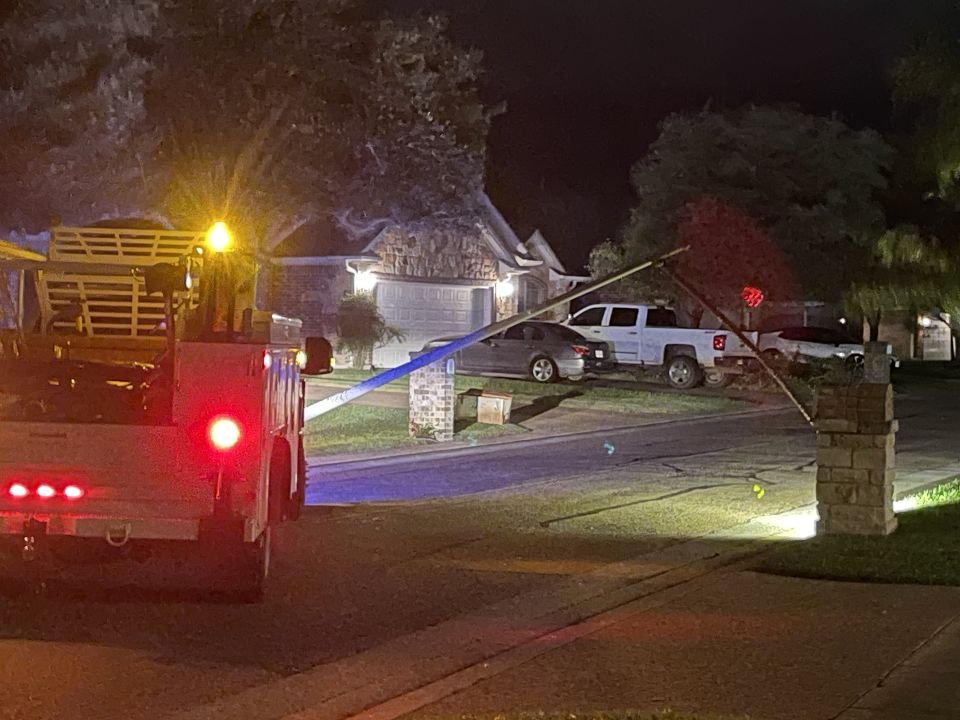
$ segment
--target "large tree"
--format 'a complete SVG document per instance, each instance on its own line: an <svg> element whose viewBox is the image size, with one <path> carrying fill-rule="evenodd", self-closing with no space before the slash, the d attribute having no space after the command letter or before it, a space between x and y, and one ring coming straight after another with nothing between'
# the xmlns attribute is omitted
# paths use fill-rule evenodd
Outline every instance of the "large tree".
<svg viewBox="0 0 960 720"><path fill-rule="evenodd" d="M602 246L591 263L595 273L604 271L603 257L620 256L624 262L661 253L680 244L679 230L691 204L710 197L749 216L769 237L792 269L791 279L780 287L765 288L773 300L783 289L797 286L809 297L828 300L839 298L853 279L860 264L868 257L872 241L883 228L884 212L877 196L887 184L885 176L894 154L876 132L853 130L838 119L813 116L791 108L749 106L734 111L671 115L662 122L660 135L644 158L634 166L630 177L638 200L617 247ZM668 284L644 284L630 289L633 293L677 295ZM728 236L717 235L721 259L728 254L723 244L736 241ZM729 262L715 266L713 277L734 271ZM711 276L689 278L696 284L709 287Z"/></svg>
<svg viewBox="0 0 960 720"><path fill-rule="evenodd" d="M875 245L872 263L864 269L861 278L854 282L846 297L849 312L861 314L869 323L871 340L879 340L879 324L884 315L891 312L906 310L914 316L938 308L956 318L960 318L960 262L956 250L956 238L946 243L935 236L925 235L917 226L899 226L882 234Z"/></svg>
<svg viewBox="0 0 960 720"><path fill-rule="evenodd" d="M141 52L143 40L155 33L159 17L158 3L147 0L78 0L67 7L54 0L15 0L0 9L0 209L0 227L7 229L23 227L32 229L47 226L54 215L85 220L142 209L145 199L144 168L150 158L154 137L147 131L144 92L153 66Z"/></svg>
<svg viewBox="0 0 960 720"><path fill-rule="evenodd" d="M489 114L477 95L480 55L458 48L448 40L443 19L430 16L370 19L352 0L262 0L243 4L227 0L158 0L154 2L116 3L140 12L151 22L99 25L104 1L66 11L62 23L73 33L62 40L69 51L46 61L42 47L15 58L13 42L5 44L6 66L35 77L32 121L46 124L58 113L54 99L62 93L63 66L75 64L93 86L111 85L111 102L135 107L121 126L105 122L59 140L91 201L66 208L59 204L56 179L44 171L48 161L34 149L24 150L39 197L72 222L87 222L109 214L116 198L143 189L128 213L159 214L178 226L201 226L215 218L227 219L260 248L268 250L299 225L325 213L336 216L345 228L357 233L374 230L388 222L464 217L482 185ZM4 36L27 36L30 24L50 13L24 1L4 23ZM109 150L118 170L112 173L87 172L100 168L95 148ZM88 36L101 36L103 62L89 62ZM11 106L0 107L0 128L17 128ZM126 68L126 74L111 81L104 67ZM15 208L5 207L0 219L9 223ZM22 173L9 167L5 175L16 182ZM47 222L43 212L34 214L33 225Z"/></svg>

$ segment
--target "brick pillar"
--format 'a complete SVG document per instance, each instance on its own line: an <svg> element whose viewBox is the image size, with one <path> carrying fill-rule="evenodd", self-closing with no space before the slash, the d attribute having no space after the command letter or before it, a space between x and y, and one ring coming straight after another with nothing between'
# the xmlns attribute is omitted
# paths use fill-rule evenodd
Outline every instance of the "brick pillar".
<svg viewBox="0 0 960 720"><path fill-rule="evenodd" d="M456 401L454 360L450 358L427 366L412 373L409 379L409 431L412 436L427 437L443 442L452 440L454 435L455 405ZM420 353L411 353L411 357L416 357Z"/></svg>
<svg viewBox="0 0 960 720"><path fill-rule="evenodd" d="M818 534L886 535L895 531L897 523L893 508L893 488L895 477L895 435L898 425L893 416L893 392L890 384L821 386L817 400L817 424L818 437L817 466Z"/></svg>

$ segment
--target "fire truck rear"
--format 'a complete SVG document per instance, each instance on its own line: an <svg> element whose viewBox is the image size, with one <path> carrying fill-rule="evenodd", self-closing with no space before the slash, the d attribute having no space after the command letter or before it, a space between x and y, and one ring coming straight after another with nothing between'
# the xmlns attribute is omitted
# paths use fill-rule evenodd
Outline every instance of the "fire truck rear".
<svg viewBox="0 0 960 720"><path fill-rule="evenodd" d="M269 571L272 531L283 520L297 518L304 503L306 472L303 449L304 365L310 373L330 372L329 344L317 337L302 341L300 321L252 309L251 263L229 252L220 225L211 234L88 228L53 229L48 257L41 262L17 258L2 267L19 272L22 302L17 330L5 333L0 365L0 538L4 562L63 562L93 546L122 555L137 546L190 548L209 561L211 584L247 599L259 599ZM35 286L38 315L34 323L29 317L24 286Z"/></svg>

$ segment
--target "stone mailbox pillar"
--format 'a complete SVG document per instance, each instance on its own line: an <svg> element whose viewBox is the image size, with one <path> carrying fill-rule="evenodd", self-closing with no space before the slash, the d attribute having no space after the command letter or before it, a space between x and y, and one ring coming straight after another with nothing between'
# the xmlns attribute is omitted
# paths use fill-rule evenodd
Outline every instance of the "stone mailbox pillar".
<svg viewBox="0 0 960 720"><path fill-rule="evenodd" d="M895 437L897 423L893 416L893 394L891 384L859 384L823 386L818 393L816 426L818 434L817 466L818 534L840 534L885 535L895 531L897 523L893 508L893 489L895 477Z"/></svg>
<svg viewBox="0 0 960 720"><path fill-rule="evenodd" d="M427 437L443 442L452 440L454 436L455 407L456 403L454 359L450 358L427 366L410 374L409 381L409 431L412 436ZM411 353L411 357L415 357L421 353Z"/></svg>
<svg viewBox="0 0 960 720"><path fill-rule="evenodd" d="M870 384L889 384L891 380L891 347L887 342L866 342L864 349L864 382Z"/></svg>

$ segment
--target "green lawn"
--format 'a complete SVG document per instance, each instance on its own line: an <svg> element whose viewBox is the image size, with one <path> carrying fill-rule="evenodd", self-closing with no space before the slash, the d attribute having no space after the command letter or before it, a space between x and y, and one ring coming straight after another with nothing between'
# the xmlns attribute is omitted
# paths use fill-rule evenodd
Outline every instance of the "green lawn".
<svg viewBox="0 0 960 720"><path fill-rule="evenodd" d="M633 414L705 414L735 410L745 407L741 402L722 397L693 395L667 391L660 392L640 389L595 387L582 383L565 383L543 384L522 380L460 375L456 377L457 393L473 389L487 389L513 393L518 403L526 404L539 400L566 407ZM323 377L321 381L349 384L357 383L372 376L370 371L343 369ZM403 391L408 388L408 378L404 377L388 384L385 389Z"/></svg>
<svg viewBox="0 0 960 720"><path fill-rule="evenodd" d="M849 581L960 586L960 546L957 542L960 524L960 482L954 481L947 486L924 492L913 498L918 509L898 514L899 527L892 535L884 537L862 536L822 536L780 547L767 555L756 569L769 573L799 577Z"/></svg>
<svg viewBox="0 0 960 720"><path fill-rule="evenodd" d="M432 443L429 439L410 437L408 430L408 412L404 409L347 404L308 424L305 429L304 442L306 455L356 453L407 447ZM473 424L467 425L457 422L456 439L470 441L510 434L521 434L526 431L514 425L505 426Z"/></svg>

